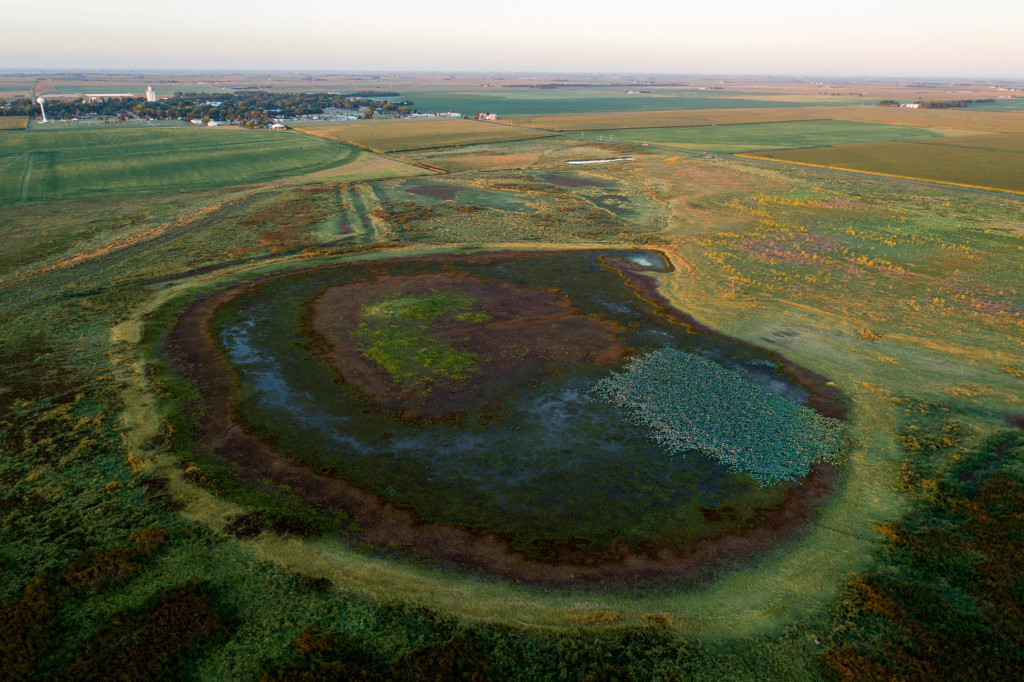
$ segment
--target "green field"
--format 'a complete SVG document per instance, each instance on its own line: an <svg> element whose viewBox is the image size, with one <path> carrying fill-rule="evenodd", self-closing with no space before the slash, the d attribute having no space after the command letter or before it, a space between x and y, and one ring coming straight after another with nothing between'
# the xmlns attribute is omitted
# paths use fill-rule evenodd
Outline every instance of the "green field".
<svg viewBox="0 0 1024 682"><path fill-rule="evenodd" d="M523 115L509 117L509 121L516 124L548 130L569 131L584 131L745 124L819 120L853 121L911 126L920 128L993 132L1024 132L1024 116L1019 112L975 111L967 109L909 109L874 106L820 106L820 102L814 106L802 106L728 109L718 108L699 110L653 111L625 111L598 113Z"/></svg>
<svg viewBox="0 0 1024 682"><path fill-rule="evenodd" d="M305 123L296 124L294 128L312 135L355 145L380 152L391 152L470 144L526 139L542 137L548 133L516 127L493 124L464 119L383 119L341 122Z"/></svg>
<svg viewBox="0 0 1024 682"><path fill-rule="evenodd" d="M713 152L726 153L765 150L831 146L858 143L898 140L905 141L944 137L942 132L930 129L872 123L825 120L808 121L644 129L587 131L583 137L638 143L646 143L660 147L698 152Z"/></svg>
<svg viewBox="0 0 1024 682"><path fill-rule="evenodd" d="M1017 112L1024 111L1024 98L1019 97L1011 100L997 100L993 102L989 102L973 104L969 105L969 109L996 112Z"/></svg>
<svg viewBox="0 0 1024 682"><path fill-rule="evenodd" d="M536 89L528 88L491 88L474 91L430 92L403 91L402 96L413 100L415 109L424 112L442 112L452 110L468 115L480 112L493 112L500 116L523 115L573 114L593 112L622 112L684 110L769 108L809 106L805 98L794 97L791 102L779 97L770 98L733 90L720 92L677 88L651 88L649 93L627 94L628 87L621 87ZM851 103L855 99L835 97L819 99L819 104L838 105ZM638 86L637 91L646 89Z"/></svg>
<svg viewBox="0 0 1024 682"><path fill-rule="evenodd" d="M759 158L796 163L982 188L1024 192L1024 134L991 134L949 139L912 142L882 142L813 149L800 149L758 153Z"/></svg>
<svg viewBox="0 0 1024 682"><path fill-rule="evenodd" d="M55 200L83 197L116 197L134 194L207 190L280 179L288 176L325 170L353 163L363 157L363 152L335 142L291 132L196 127L152 128L147 127L115 130L50 129L3 135L0 139L0 203Z"/></svg>

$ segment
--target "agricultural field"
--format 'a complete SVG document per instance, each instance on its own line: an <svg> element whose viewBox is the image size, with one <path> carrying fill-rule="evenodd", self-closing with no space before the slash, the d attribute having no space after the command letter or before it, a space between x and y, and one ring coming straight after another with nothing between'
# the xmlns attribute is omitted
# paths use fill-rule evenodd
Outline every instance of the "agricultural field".
<svg viewBox="0 0 1024 682"><path fill-rule="evenodd" d="M595 112L635 112L681 110L781 108L807 106L807 99L781 96L765 96L740 89L714 91L683 88L660 88L628 94L629 87L611 88L580 88L564 87L551 90L527 88L505 87L497 88L439 92L435 88L428 91L402 90L402 94L415 102L415 108L422 112L458 111L471 115L478 112L492 112L502 116L541 116L555 114L585 114ZM858 98L813 98L814 103L835 106L853 103Z"/></svg>
<svg viewBox="0 0 1024 682"><path fill-rule="evenodd" d="M803 106L788 108L690 110L560 114L529 116L513 116L508 119L515 124L550 130L569 131L716 125L747 123L764 123L826 119L904 125L922 128L940 128L994 132L1024 132L1024 114L1012 112L994 112L967 109L943 110L911 109L862 105L858 106Z"/></svg>
<svg viewBox="0 0 1024 682"><path fill-rule="evenodd" d="M826 120L811 121L741 124L668 128L609 130L587 132L584 137L622 141L688 151L725 153L832 146L883 141L911 141L944 137L942 130L870 123Z"/></svg>
<svg viewBox="0 0 1024 682"><path fill-rule="evenodd" d="M1022 197L738 157L700 158L670 150L603 140L459 121L329 123L329 136L356 129L379 156L315 134L183 127L14 131L0 135L0 367L0 666L6 679L479 679L806 680L1022 678L1024 502L1024 205ZM893 149L937 175L957 163L980 177L994 158L1005 185L1024 149L1020 134L944 135L918 123L754 120L749 125L635 130L636 135L721 134L720 143L765 148L783 136L813 144L902 136L764 156ZM939 111L976 116L958 132L1010 114ZM478 129L517 137L472 138Z"/></svg>
<svg viewBox="0 0 1024 682"><path fill-rule="evenodd" d="M20 116L0 116L0 130L22 130L28 127L28 118Z"/></svg>
<svg viewBox="0 0 1024 682"><path fill-rule="evenodd" d="M543 137L546 133L520 128L479 122L465 119L403 119L405 120L350 121L335 123L305 123L294 126L298 130L315 136L350 144L380 152L392 152Z"/></svg>
<svg viewBox="0 0 1024 682"><path fill-rule="evenodd" d="M31 202L87 197L121 197L133 194L200 191L267 181L351 166L357 178L370 167L366 153L339 143L291 132L197 127L173 127L109 129L61 129L54 127L4 135L0 140L0 203ZM385 162L398 175L418 174L422 171L394 162ZM389 169L373 169L386 176Z"/></svg>
<svg viewBox="0 0 1024 682"><path fill-rule="evenodd" d="M956 139L930 140L911 142L885 142L849 145L816 149L799 149L756 153L758 158L838 169L967 186L976 188L1000 190L1020 193L1024 192L1024 134L993 134L972 136Z"/></svg>

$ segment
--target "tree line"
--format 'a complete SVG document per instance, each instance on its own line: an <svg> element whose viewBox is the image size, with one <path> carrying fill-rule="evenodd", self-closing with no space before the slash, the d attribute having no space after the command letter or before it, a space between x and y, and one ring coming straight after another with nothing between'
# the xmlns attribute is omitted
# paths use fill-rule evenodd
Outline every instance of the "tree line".
<svg viewBox="0 0 1024 682"><path fill-rule="evenodd" d="M48 113L55 117L79 117L91 114L122 117L130 114L141 118L164 119L211 119L240 122L266 123L275 118L293 118L304 115L322 114L325 109L353 110L380 109L385 113L411 113L413 102L407 100L393 101L381 100L381 96L393 96L399 93L373 93L372 98L367 91L349 94L315 93L278 93L259 91L241 91L233 93L214 94L178 92L168 98L149 103L143 96L92 101L55 99L47 104ZM0 115L19 116L32 116L38 113L38 106L32 98L21 98L8 102L0 99Z"/></svg>

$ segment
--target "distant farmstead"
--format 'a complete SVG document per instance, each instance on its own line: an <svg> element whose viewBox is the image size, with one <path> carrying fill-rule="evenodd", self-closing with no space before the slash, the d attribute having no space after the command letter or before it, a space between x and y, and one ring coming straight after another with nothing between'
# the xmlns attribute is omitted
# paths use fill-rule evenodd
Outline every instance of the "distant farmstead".
<svg viewBox="0 0 1024 682"><path fill-rule="evenodd" d="M101 101L111 99L116 99L133 98L137 96L132 93L86 93L85 97L87 101Z"/></svg>
<svg viewBox="0 0 1024 682"><path fill-rule="evenodd" d="M493 113L478 113L476 117L479 120L494 121L498 120L497 114Z"/></svg>

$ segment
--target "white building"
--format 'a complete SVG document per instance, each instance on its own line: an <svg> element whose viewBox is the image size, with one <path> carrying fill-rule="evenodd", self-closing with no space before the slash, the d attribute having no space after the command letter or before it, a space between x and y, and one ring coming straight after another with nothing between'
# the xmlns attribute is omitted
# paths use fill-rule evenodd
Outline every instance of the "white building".
<svg viewBox="0 0 1024 682"><path fill-rule="evenodd" d="M157 97L155 92L151 86L147 86L146 93L146 98L147 102L157 102Z"/></svg>

